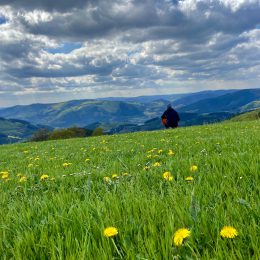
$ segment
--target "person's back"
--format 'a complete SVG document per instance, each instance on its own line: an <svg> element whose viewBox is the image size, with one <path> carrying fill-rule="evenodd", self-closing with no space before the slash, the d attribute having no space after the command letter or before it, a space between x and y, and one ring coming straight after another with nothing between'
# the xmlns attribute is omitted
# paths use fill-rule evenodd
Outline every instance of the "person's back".
<svg viewBox="0 0 260 260"><path fill-rule="evenodd" d="M168 105L166 110L161 117L162 119L162 121L166 128L172 127L173 128L178 127L178 123L180 120L180 118L178 114L171 106L172 105Z"/></svg>

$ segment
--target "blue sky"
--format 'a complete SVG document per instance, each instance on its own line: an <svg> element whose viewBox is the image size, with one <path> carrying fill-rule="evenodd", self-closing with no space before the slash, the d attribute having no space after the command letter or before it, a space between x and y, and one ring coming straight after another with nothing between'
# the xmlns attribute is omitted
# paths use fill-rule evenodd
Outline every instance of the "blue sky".
<svg viewBox="0 0 260 260"><path fill-rule="evenodd" d="M0 16L0 24L3 24L7 22L4 16Z"/></svg>
<svg viewBox="0 0 260 260"><path fill-rule="evenodd" d="M46 51L53 54L62 53L67 54L72 52L73 50L78 49L83 45L81 43L67 42L63 42L65 43L61 43L59 47L49 48L46 49Z"/></svg>
<svg viewBox="0 0 260 260"><path fill-rule="evenodd" d="M130 96L193 92L210 89L247 88L260 88L260 0L254 0L150 0L76 0L50 1L36 0L32 1L24 0L11 1L0 0L0 107L39 102L45 103L84 98L96 98L110 96Z"/></svg>

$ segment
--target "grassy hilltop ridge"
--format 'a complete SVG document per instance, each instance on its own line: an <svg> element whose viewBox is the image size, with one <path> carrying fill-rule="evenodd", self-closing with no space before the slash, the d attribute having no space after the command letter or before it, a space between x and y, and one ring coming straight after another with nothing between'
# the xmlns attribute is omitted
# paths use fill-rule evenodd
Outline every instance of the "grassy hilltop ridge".
<svg viewBox="0 0 260 260"><path fill-rule="evenodd" d="M240 121L250 121L259 120L260 118L260 109L257 109L250 112L244 113L243 113L234 117L229 120L231 121L235 121L233 122Z"/></svg>
<svg viewBox="0 0 260 260"><path fill-rule="evenodd" d="M259 259L259 220L260 212L259 201L260 187L259 182L260 120L251 122L235 122L159 131L137 133L77 139L0 146L1 198L0 221L0 259L113 259L173 259L250 259ZM181 228L188 228L191 233L181 246L174 245L172 240L174 232ZM234 227L238 232L238 236L232 239L221 238L220 233L221 228L226 225ZM103 229L109 226L117 227L118 235L113 238L108 238L103 235ZM187 181L186 177L193 177L193 181Z"/></svg>

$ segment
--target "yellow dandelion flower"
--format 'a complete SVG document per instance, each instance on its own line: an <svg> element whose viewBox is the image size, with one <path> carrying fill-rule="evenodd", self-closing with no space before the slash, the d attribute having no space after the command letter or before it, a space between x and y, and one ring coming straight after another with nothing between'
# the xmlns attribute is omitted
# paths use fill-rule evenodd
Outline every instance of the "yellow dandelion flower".
<svg viewBox="0 0 260 260"><path fill-rule="evenodd" d="M118 232L117 228L113 227L109 227L105 228L103 233L105 237L112 237L117 235L118 233Z"/></svg>
<svg viewBox="0 0 260 260"><path fill-rule="evenodd" d="M90 158L86 158L85 161L86 162L90 161Z"/></svg>
<svg viewBox="0 0 260 260"><path fill-rule="evenodd" d="M175 246L181 246L183 242L183 240L189 237L191 233L188 229L184 228L180 228L182 229L178 229L174 234L173 238L173 242Z"/></svg>
<svg viewBox="0 0 260 260"><path fill-rule="evenodd" d="M124 175L122 176L128 176L130 174L126 172L122 174Z"/></svg>
<svg viewBox="0 0 260 260"><path fill-rule="evenodd" d="M152 165L155 167L158 167L162 165L158 162L156 162Z"/></svg>
<svg viewBox="0 0 260 260"><path fill-rule="evenodd" d="M2 179L8 179L9 178L9 174L6 170L6 172L1 172L2 176Z"/></svg>
<svg viewBox="0 0 260 260"><path fill-rule="evenodd" d="M106 176L102 179L106 182L109 182L111 180L110 177Z"/></svg>
<svg viewBox="0 0 260 260"><path fill-rule="evenodd" d="M112 179L118 178L118 175L117 174L113 174L112 177Z"/></svg>
<svg viewBox="0 0 260 260"><path fill-rule="evenodd" d="M73 164L71 163L69 163L65 162L64 164L63 162L63 167L67 167Z"/></svg>
<svg viewBox="0 0 260 260"><path fill-rule="evenodd" d="M142 169L147 170L149 170L150 167L148 166L146 166Z"/></svg>
<svg viewBox="0 0 260 260"><path fill-rule="evenodd" d="M164 151L161 149L159 151L158 149L158 154L160 154Z"/></svg>
<svg viewBox="0 0 260 260"><path fill-rule="evenodd" d="M163 178L168 181L172 181L173 179L173 177L170 172L167 172L163 173Z"/></svg>
<svg viewBox="0 0 260 260"><path fill-rule="evenodd" d="M49 178L50 177L46 174L43 174L40 178L41 180L45 180Z"/></svg>
<svg viewBox="0 0 260 260"><path fill-rule="evenodd" d="M184 179L187 181L193 181L194 178L191 176L189 176Z"/></svg>
<svg viewBox="0 0 260 260"><path fill-rule="evenodd" d="M234 237L238 236L238 232L234 227L230 226L225 226L221 229L220 233L221 237L226 238L236 238Z"/></svg>
<svg viewBox="0 0 260 260"><path fill-rule="evenodd" d="M19 180L19 183L25 182L27 179L25 176L21 176Z"/></svg>
<svg viewBox="0 0 260 260"><path fill-rule="evenodd" d="M169 148L168 155L174 155L174 152L170 149Z"/></svg>
<svg viewBox="0 0 260 260"><path fill-rule="evenodd" d="M193 164L190 168L191 173L192 172L196 172L198 170L198 166L194 165Z"/></svg>

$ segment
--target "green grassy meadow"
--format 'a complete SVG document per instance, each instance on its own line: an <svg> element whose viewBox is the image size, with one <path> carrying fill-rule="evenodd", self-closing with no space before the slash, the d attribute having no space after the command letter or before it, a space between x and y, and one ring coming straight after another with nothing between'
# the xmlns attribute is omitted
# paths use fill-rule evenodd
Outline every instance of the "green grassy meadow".
<svg viewBox="0 0 260 260"><path fill-rule="evenodd" d="M0 195L0 259L161 259L260 259L259 245L260 199L260 125L259 121L226 123L168 130L86 138L0 146ZM192 232L180 247L173 245L173 234L180 228L187 228ZM232 239L220 237L221 228L227 225L236 228L238 236ZM104 229L110 226L117 227L118 236L108 238L103 235ZM164 172L171 172L172 181L163 178ZM199 169L194 172L189 171L192 165L196 165ZM42 175L49 175L44 181L40 179ZM193 177L193 181L185 181L188 176Z"/></svg>

